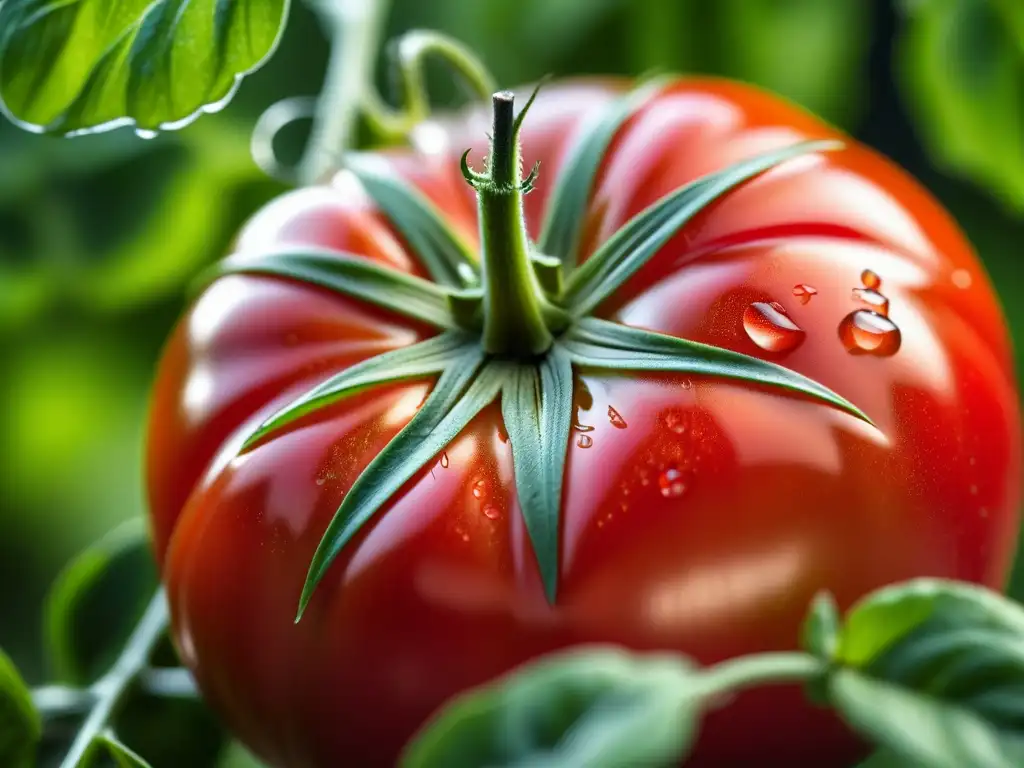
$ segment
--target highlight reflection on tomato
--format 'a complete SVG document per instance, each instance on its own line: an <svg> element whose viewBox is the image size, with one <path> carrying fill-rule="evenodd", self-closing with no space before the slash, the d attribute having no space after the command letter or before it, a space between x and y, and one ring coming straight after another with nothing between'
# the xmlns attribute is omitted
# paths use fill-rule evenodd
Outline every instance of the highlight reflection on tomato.
<svg viewBox="0 0 1024 768"><path fill-rule="evenodd" d="M498 404L487 408L367 524L331 567L298 625L293 620L311 558L340 502L359 473L416 412L431 388L429 379L369 390L313 413L243 453L239 449L253 427L324 378L371 356L427 338L433 329L316 287L276 277L234 274L216 280L191 307L169 342L157 381L150 428L148 471L153 527L180 650L208 699L256 754L276 766L391 765L414 730L449 697L539 655L581 642L611 642L635 648L679 650L707 664L746 653L795 647L806 606L818 589L829 588L843 606L882 584L928 574L1001 587L1016 538L1021 450L1018 403L1005 324L985 274L955 223L922 188L893 164L773 96L727 81L683 80L662 89L618 130L591 193L580 246L587 256L634 215L680 186L753 155L808 139L842 138L846 148L790 160L723 196L699 214L597 312L606 319L728 349L783 365L830 388L867 414L873 426L829 405L749 383L698 375L578 373L563 492L557 600L549 604L516 497L511 451ZM326 183L287 194L258 214L238 239L239 253L305 245L344 250L423 278L424 266L348 171ZM857 743L832 716L807 705L794 687L746 692L707 720L692 765L723 765L771 753L783 761L833 764L857 753ZM384 154L390 166L421 190L465 239L477 243L476 200L458 170L461 152L484 144L489 118L485 111L418 127L415 150ZM548 86L531 111L523 132L525 166L541 163L537 188L523 200L529 234L538 237L554 180L591 117L608 108L623 84L583 82ZM898 348L877 353L844 339L843 322L857 311L873 313L899 331ZM759 318L775 323L786 343L765 342ZM887 299L886 313L853 291L868 288ZM862 280L867 269L881 281L874 289Z"/></svg>

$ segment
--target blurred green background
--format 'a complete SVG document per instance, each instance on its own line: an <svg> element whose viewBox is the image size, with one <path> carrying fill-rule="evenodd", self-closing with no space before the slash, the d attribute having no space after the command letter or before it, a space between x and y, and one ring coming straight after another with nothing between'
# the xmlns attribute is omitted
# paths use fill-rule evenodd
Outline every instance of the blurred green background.
<svg viewBox="0 0 1024 768"><path fill-rule="evenodd" d="M182 308L189 278L223 253L244 218L285 187L263 176L249 157L249 135L260 112L281 98L318 92L329 48L315 17L298 2L280 51L265 69L247 80L233 105L179 133L144 142L129 130L71 141L32 136L0 121L0 584L0 641L34 684L50 674L41 650L41 614L46 589L67 559L120 522L143 512L141 445L148 391L161 345ZM439 28L473 45L506 85L553 74L604 73L640 74L653 68L730 75L777 90L828 118L908 168L948 206L974 242L999 290L1016 340L1024 337L1024 4L1011 0L489 0L395 0L389 18L389 36L417 27ZM440 105L457 96L443 77L435 89ZM1014 579L1014 593L1024 597L1024 573ZM302 135L283 137L296 153ZM139 748L160 767L160 754Z"/></svg>

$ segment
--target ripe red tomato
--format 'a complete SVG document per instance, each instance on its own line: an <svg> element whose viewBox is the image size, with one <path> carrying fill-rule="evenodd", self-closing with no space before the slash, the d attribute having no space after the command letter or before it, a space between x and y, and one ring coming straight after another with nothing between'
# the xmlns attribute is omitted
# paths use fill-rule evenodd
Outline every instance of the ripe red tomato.
<svg viewBox="0 0 1024 768"><path fill-rule="evenodd" d="M157 380L150 427L148 481L156 548L170 596L176 643L209 700L254 752L276 766L390 766L413 731L449 697L541 654L578 643L610 641L638 649L675 649L707 664L745 653L794 648L805 609L817 589L830 588L843 606L883 584L926 574L1002 587L1016 539L1021 451L1018 402L1006 329L989 281L961 232L929 194L892 163L850 140L844 150L793 160L712 203L599 311L606 318L774 360L831 388L866 412L875 428L826 405L752 385L698 376L581 374L564 487L559 597L549 606L515 498L511 454L497 405L486 409L363 530L328 571L300 624L293 621L310 559L342 497L361 470L416 411L430 382L393 385L351 397L238 455L247 430L324 377L375 354L426 338L432 330L311 286L273 277L236 275L219 278L192 305L169 342ZM619 129L592 193L585 225L585 255L637 212L677 187L746 157L804 139L836 137L837 131L779 99L740 84L686 79L662 91ZM788 764L837 765L859 746L831 716L808 705L795 687L746 692L708 718L694 765L748 764L769 754ZM424 269L349 173L288 194L258 213L237 242L240 251L304 244L343 249L420 276ZM467 238L477 241L474 195L459 173L458 157L465 148L485 149L486 113L423 125L416 132L417 151L388 153L389 162L428 196ZM527 228L537 236L551 184L587 117L606 107L619 84L569 83L544 90L524 127L525 162L542 161L538 189L526 198ZM874 282L876 275L902 342L894 355L856 354L859 331L843 319L877 297L853 294ZM792 350L764 349L753 338L774 301L804 334Z"/></svg>

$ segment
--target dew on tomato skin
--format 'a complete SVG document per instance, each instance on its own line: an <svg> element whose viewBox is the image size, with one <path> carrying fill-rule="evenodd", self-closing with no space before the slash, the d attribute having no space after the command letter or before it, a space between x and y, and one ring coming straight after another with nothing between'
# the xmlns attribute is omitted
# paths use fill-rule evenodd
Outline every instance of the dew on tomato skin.
<svg viewBox="0 0 1024 768"><path fill-rule="evenodd" d="M862 288L857 288L852 291L854 299L865 305L869 309L883 316L888 316L889 308L890 304L889 299L874 289Z"/></svg>
<svg viewBox="0 0 1024 768"><path fill-rule="evenodd" d="M807 284L798 284L793 287L792 292L793 296L798 299L801 304L805 305L809 303L813 296L817 294L817 289Z"/></svg>
<svg viewBox="0 0 1024 768"><path fill-rule="evenodd" d="M900 348L902 339L900 330L888 317L868 310L856 310L845 317L839 324L838 334L847 351L853 354L868 354L881 357L893 356Z"/></svg>
<svg viewBox="0 0 1024 768"><path fill-rule="evenodd" d="M743 316L743 326L749 338L759 347L768 351L777 352L791 351L800 345L805 337L805 332L791 320L782 306L776 303L754 302L745 309Z"/></svg>
<svg viewBox="0 0 1024 768"><path fill-rule="evenodd" d="M326 481L327 480L323 477L317 477L315 481L316 486L321 486L325 485Z"/></svg>
<svg viewBox="0 0 1024 768"><path fill-rule="evenodd" d="M664 471L659 475L658 482L659 489L662 496L668 498L675 498L684 494L686 490L686 484L684 480L682 472L678 469L673 467Z"/></svg>
<svg viewBox="0 0 1024 768"><path fill-rule="evenodd" d="M483 513L488 519L495 520L499 519L501 515L501 512L499 508L493 505L486 505L483 509Z"/></svg>
<svg viewBox="0 0 1024 768"><path fill-rule="evenodd" d="M964 289L971 287L973 281L970 273L965 269L960 268L953 271L951 275L951 281L957 288Z"/></svg>
<svg viewBox="0 0 1024 768"><path fill-rule="evenodd" d="M591 436L584 434L579 436L577 440L577 446L582 449L586 449L592 447L593 443L593 440Z"/></svg>
<svg viewBox="0 0 1024 768"><path fill-rule="evenodd" d="M873 290L877 290L881 287L882 282L879 276L871 270L865 269L861 274L861 281L864 287Z"/></svg>
<svg viewBox="0 0 1024 768"><path fill-rule="evenodd" d="M664 415L663 420L664 425L672 432L680 435L685 433L686 429L685 419L682 413L670 411Z"/></svg>
<svg viewBox="0 0 1024 768"><path fill-rule="evenodd" d="M474 498L481 499L485 496L486 480L482 478L478 478L473 482L472 494Z"/></svg>
<svg viewBox="0 0 1024 768"><path fill-rule="evenodd" d="M609 405L607 411L610 424L614 427L621 429L627 428L628 424L618 411L613 407Z"/></svg>
<svg viewBox="0 0 1024 768"><path fill-rule="evenodd" d="M688 390L692 389L693 385L691 380L687 379L685 379L682 383L682 387L684 390Z"/></svg>
<svg viewBox="0 0 1024 768"><path fill-rule="evenodd" d="M443 468L449 468L449 458L446 452L443 452L440 461L440 466Z"/></svg>

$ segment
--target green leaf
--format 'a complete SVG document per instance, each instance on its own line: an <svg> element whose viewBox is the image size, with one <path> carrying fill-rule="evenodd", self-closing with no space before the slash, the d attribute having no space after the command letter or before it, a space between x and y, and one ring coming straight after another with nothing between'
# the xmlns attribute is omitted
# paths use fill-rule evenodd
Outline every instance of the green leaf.
<svg viewBox="0 0 1024 768"><path fill-rule="evenodd" d="M119 741L112 731L108 731L97 738L97 742L104 747L118 768L151 768L150 764L128 747Z"/></svg>
<svg viewBox="0 0 1024 768"><path fill-rule="evenodd" d="M301 396L265 421L246 441L245 447L251 446L269 434L278 430L307 414L350 396L368 387L430 376L441 372L458 360L465 358L468 346L475 345L471 338L458 332L448 332L422 342L375 356L344 370Z"/></svg>
<svg viewBox="0 0 1024 768"><path fill-rule="evenodd" d="M5 0L0 6L0 103L11 117L29 129L69 134L105 130L131 123L146 131L182 127L203 111L216 111L232 97L243 76L257 69L276 47L288 14L290 0L119 0Z"/></svg>
<svg viewBox="0 0 1024 768"><path fill-rule="evenodd" d="M474 345L462 358L450 366L439 378L431 394L410 421L369 464L352 485L327 529L314 555L301 596L297 620L301 617L316 587L340 552L365 523L433 457L452 441L477 414L497 397L504 377L509 374L509 364L492 362L476 375L484 361L484 354Z"/></svg>
<svg viewBox="0 0 1024 768"><path fill-rule="evenodd" d="M568 275L578 262L579 241L592 188L607 150L616 134L629 118L666 86L668 78L655 78L613 102L587 129L560 170L550 197L538 245L540 252L560 258L564 273Z"/></svg>
<svg viewBox="0 0 1024 768"><path fill-rule="evenodd" d="M240 273L273 275L292 279L326 288L342 295L370 303L439 328L448 329L456 327L443 289L430 281L377 264L359 256L326 250L320 251L308 249L300 251L279 251L262 254L256 253L239 253L224 260L211 271L211 277Z"/></svg>
<svg viewBox="0 0 1024 768"><path fill-rule="evenodd" d="M437 766L487 766L493 768L625 768L681 764L694 742L699 713L694 699L686 694L692 687L690 665L682 656L631 656L617 649L594 648L555 655L527 666L491 684L467 693L447 705L409 745L400 764L405 768L433 768Z"/></svg>
<svg viewBox="0 0 1024 768"><path fill-rule="evenodd" d="M815 596L802 631L802 647L817 658L827 661L831 661L837 651L840 626L840 618L835 601L831 594L827 592L821 592Z"/></svg>
<svg viewBox="0 0 1024 768"><path fill-rule="evenodd" d="M887 588L868 596L850 612L841 636L837 658L844 667L831 675L828 684L828 699L851 726L903 760L905 764L930 768L1009 768L1024 765L1024 608L982 587L939 580L923 579Z"/></svg>
<svg viewBox="0 0 1024 768"><path fill-rule="evenodd" d="M793 158L810 153L836 149L842 145L834 141L811 141L769 152L735 164L721 171L707 175L665 196L629 220L571 275L562 299L575 317L589 315L641 268L689 221L714 201L743 183Z"/></svg>
<svg viewBox="0 0 1024 768"><path fill-rule="evenodd" d="M369 155L350 154L345 161L345 167L356 176L370 196L386 215L391 223L408 244L411 250L422 262L431 276L437 283L453 288L462 288L478 283L478 267L471 250L447 224L428 199L406 182L386 170L386 166Z"/></svg>
<svg viewBox="0 0 1024 768"><path fill-rule="evenodd" d="M854 405L833 391L813 380L779 365L721 348L594 318L583 318L560 341L577 365L594 368L625 371L656 371L707 375L739 380L777 388L805 395L829 404L870 423L868 417Z"/></svg>
<svg viewBox="0 0 1024 768"><path fill-rule="evenodd" d="M157 578L144 521L135 517L116 529L69 563L57 578L46 601L44 612L45 644L56 679L74 685L91 683L107 670L132 632L157 586Z"/></svg>
<svg viewBox="0 0 1024 768"><path fill-rule="evenodd" d="M555 346L539 365L521 365L511 374L502 394L502 410L504 422L511 443L518 500L539 566L548 600L553 603L556 597L558 576L560 512L567 445L572 422L573 376L571 361L566 353Z"/></svg>
<svg viewBox="0 0 1024 768"><path fill-rule="evenodd" d="M0 650L0 765L11 768L28 768L35 764L35 750L42 733L42 727L39 715L32 702L31 695L16 667L7 655Z"/></svg>
<svg viewBox="0 0 1024 768"><path fill-rule="evenodd" d="M933 158L950 170L986 188L1019 213L1024 211L1024 98L1024 5L1016 1L932 0L908 5L905 30L897 50L904 95L912 108L918 131Z"/></svg>

